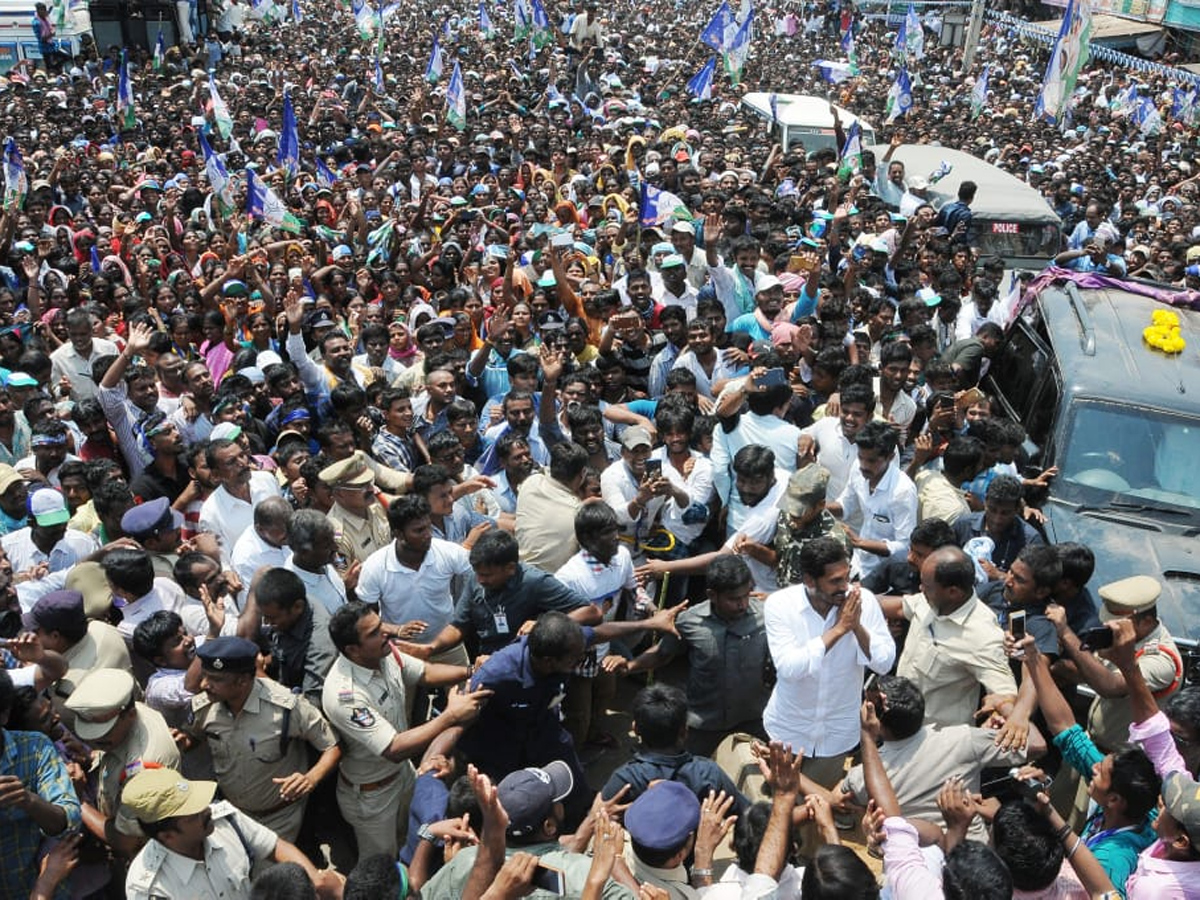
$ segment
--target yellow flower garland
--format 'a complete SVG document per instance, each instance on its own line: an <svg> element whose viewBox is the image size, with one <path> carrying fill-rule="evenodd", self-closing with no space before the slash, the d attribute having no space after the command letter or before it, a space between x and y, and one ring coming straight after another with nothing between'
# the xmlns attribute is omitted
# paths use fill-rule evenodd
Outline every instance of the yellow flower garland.
<svg viewBox="0 0 1200 900"><path fill-rule="evenodd" d="M1152 325L1144 329L1143 338L1152 347L1158 349L1168 354L1177 354L1182 352L1187 345L1181 334L1179 318L1175 312L1164 310L1155 310L1152 315Z"/></svg>

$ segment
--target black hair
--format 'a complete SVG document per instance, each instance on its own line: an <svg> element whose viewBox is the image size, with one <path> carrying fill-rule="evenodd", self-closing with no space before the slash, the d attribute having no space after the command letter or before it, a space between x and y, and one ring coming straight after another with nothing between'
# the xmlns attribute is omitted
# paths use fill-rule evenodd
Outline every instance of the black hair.
<svg viewBox="0 0 1200 900"><path fill-rule="evenodd" d="M526 353L516 353L509 357L506 363L506 370L510 379L516 376L536 376L540 370L538 358L532 354Z"/></svg>
<svg viewBox="0 0 1200 900"><path fill-rule="evenodd" d="M411 523L430 516L430 507L428 501L422 496L408 494L397 497L390 505L387 514L388 525L394 535L399 534Z"/></svg>
<svg viewBox="0 0 1200 900"><path fill-rule="evenodd" d="M773 411L789 401L792 396L792 389L790 385L786 384L773 384L763 390L750 393L747 397L747 403L750 409L754 414L762 416L770 415Z"/></svg>
<svg viewBox="0 0 1200 900"><path fill-rule="evenodd" d="M661 683L657 683L641 689L632 701L631 712L636 731L644 746L651 751L670 751L679 744L687 723L688 706L684 692L677 687Z"/></svg>
<svg viewBox="0 0 1200 900"><path fill-rule="evenodd" d="M1004 863L993 849L980 842L969 840L959 843L946 857L942 873L944 900L1011 900L1013 889L1012 877Z"/></svg>
<svg viewBox="0 0 1200 900"><path fill-rule="evenodd" d="M250 896L251 900L316 900L317 894L314 886L305 870L298 863L288 862L275 865L264 871L254 880Z"/></svg>
<svg viewBox="0 0 1200 900"><path fill-rule="evenodd" d="M865 450L874 451L885 457L889 457L895 452L898 442L898 437L894 428L887 422L872 420L862 426L855 439L855 443L859 451Z"/></svg>
<svg viewBox="0 0 1200 900"><path fill-rule="evenodd" d="M1055 588L1062 575L1062 568L1057 551L1052 545L1026 545L1016 559L1030 568L1037 588L1051 591Z"/></svg>
<svg viewBox="0 0 1200 900"><path fill-rule="evenodd" d="M278 609L290 609L298 602L307 603L306 589L303 581L292 570L279 567L267 569L259 578L255 590L256 600L259 606L268 606Z"/></svg>
<svg viewBox="0 0 1200 900"><path fill-rule="evenodd" d="M164 642L176 636L183 625L182 620L178 613L168 610L157 610L137 625L133 633L132 643L134 651L146 661L153 664L156 658L160 656Z"/></svg>
<svg viewBox="0 0 1200 900"><path fill-rule="evenodd" d="M775 454L770 448L757 444L747 444L738 450L734 457L732 466L734 473L750 477L769 477L773 475L775 467Z"/></svg>
<svg viewBox="0 0 1200 900"><path fill-rule="evenodd" d="M984 452L984 448L982 442L975 438L967 436L957 436L952 438L943 454L943 464L944 470L948 477L952 476L973 475L977 469Z"/></svg>
<svg viewBox="0 0 1200 900"><path fill-rule="evenodd" d="M507 531L494 529L484 533L470 550L470 563L473 568L515 565L519 563L520 551L515 537Z"/></svg>
<svg viewBox="0 0 1200 900"><path fill-rule="evenodd" d="M879 710L880 723L886 727L894 739L901 740L912 736L920 729L925 717L925 700L918 686L910 679L898 676L881 676L877 682L878 689L886 698L884 708Z"/></svg>
<svg viewBox="0 0 1200 900"><path fill-rule="evenodd" d="M580 625L564 613L557 611L549 611L539 616L529 635L527 645L531 658L561 660L584 647L584 635Z"/></svg>
<svg viewBox="0 0 1200 900"><path fill-rule="evenodd" d="M143 550L122 547L114 549L105 554L101 562L105 576L114 587L140 598L153 590L155 574L150 554Z"/></svg>
<svg viewBox="0 0 1200 900"><path fill-rule="evenodd" d="M1010 475L997 475L988 486L985 496L985 504L1001 504L1019 506L1023 495L1023 488L1020 479Z"/></svg>
<svg viewBox="0 0 1200 900"><path fill-rule="evenodd" d="M451 476L444 466L434 464L419 466L414 472L411 493L426 497L434 487L453 481Z"/></svg>
<svg viewBox="0 0 1200 900"><path fill-rule="evenodd" d="M1063 847L1048 819L1023 800L1004 804L993 819L993 843L996 851L1012 875L1014 888L1024 891L1037 891L1048 887L1058 875L1064 858Z"/></svg>
<svg viewBox="0 0 1200 900"><path fill-rule="evenodd" d="M431 458L435 458L441 454L448 451L456 453L462 449L462 444L454 433L446 429L433 434L427 442L427 449ZM501 436L502 440L515 432L507 431ZM497 452L499 448L497 441Z"/></svg>
<svg viewBox="0 0 1200 900"><path fill-rule="evenodd" d="M717 556L708 566L705 573L706 586L709 591L714 592L729 591L744 587L752 582L752 574L746 562L739 555L723 554Z"/></svg>
<svg viewBox="0 0 1200 900"><path fill-rule="evenodd" d="M669 433L684 433L690 436L695 422L695 414L689 407L673 404L659 403L655 415L655 428L660 436ZM671 372L683 372L687 370L679 369Z"/></svg>
<svg viewBox="0 0 1200 900"><path fill-rule="evenodd" d="M883 346L880 352L880 367L882 368L894 363L903 363L906 367L911 363L913 354L911 348L905 341L894 341Z"/></svg>
<svg viewBox="0 0 1200 900"><path fill-rule="evenodd" d="M471 783L470 777L465 772L466 766L461 754L457 754L459 763L456 767L456 771L464 772L451 783L446 805L445 818L461 820L464 815L468 816L470 825L478 832L482 826L482 810L477 796Z"/></svg>
<svg viewBox="0 0 1200 900"><path fill-rule="evenodd" d="M581 546L587 547L593 539L606 531L619 528L619 524L615 512L605 502L583 504L575 513L574 522L574 531L576 539Z"/></svg>
<svg viewBox="0 0 1200 900"><path fill-rule="evenodd" d="M581 446L572 442L563 441L556 444L550 450L550 474L553 479L561 483L566 484L576 479L587 467L589 458L586 450Z"/></svg>
<svg viewBox="0 0 1200 900"><path fill-rule="evenodd" d="M395 859L390 855L378 854L360 860L347 876L343 890L343 900L381 900L381 898L398 898L400 893L401 877Z"/></svg>
<svg viewBox="0 0 1200 900"><path fill-rule="evenodd" d="M1168 699L1164 711L1170 719L1186 727L1193 732L1200 733L1200 685L1187 685Z"/></svg>
<svg viewBox="0 0 1200 900"><path fill-rule="evenodd" d="M860 404L865 407L868 414L875 408L876 398L870 386L862 384L850 384L840 390L840 401L843 408L851 404Z"/></svg>
<svg viewBox="0 0 1200 900"><path fill-rule="evenodd" d="M501 462L507 461L515 449L521 446L529 447L529 439L517 431L507 430L495 441L495 454Z"/></svg>
<svg viewBox="0 0 1200 900"><path fill-rule="evenodd" d="M189 596L198 597L199 589L204 580L196 574L196 567L201 566L205 568L214 567L220 570L220 564L210 556L199 551L191 551L180 556L176 561L173 567L173 574L177 583Z"/></svg>
<svg viewBox="0 0 1200 900"><path fill-rule="evenodd" d="M1062 568L1062 578L1081 588L1086 585L1094 573L1095 567L1095 555L1086 545L1074 542L1065 542L1054 545L1059 557ZM60 469L60 480L62 475Z"/></svg>
<svg viewBox="0 0 1200 900"><path fill-rule="evenodd" d="M802 880L801 893L805 900L876 900L879 895L879 889L873 873L851 848L839 845L826 845L819 848L806 868Z"/></svg>
<svg viewBox="0 0 1200 900"><path fill-rule="evenodd" d="M844 545L834 537L823 536L807 542L801 547L799 558L799 567L802 574L812 579L816 579L824 577L827 567L835 564L847 562L848 558Z"/></svg>
<svg viewBox="0 0 1200 900"><path fill-rule="evenodd" d="M1142 820L1155 807L1162 786L1161 779L1146 752L1136 745L1126 744L1113 751L1110 790L1125 800L1126 805L1125 814L1134 821Z"/></svg>
<svg viewBox="0 0 1200 900"><path fill-rule="evenodd" d="M407 400L411 401L412 394L407 388L399 387L385 390L380 401L380 409L386 413L391 409L392 405L402 400Z"/></svg>
<svg viewBox="0 0 1200 900"><path fill-rule="evenodd" d="M344 652L346 648L359 643L358 626L359 621L366 616L378 612L373 606L359 601L351 601L342 605L331 615L328 627L330 636L335 646L339 652Z"/></svg>

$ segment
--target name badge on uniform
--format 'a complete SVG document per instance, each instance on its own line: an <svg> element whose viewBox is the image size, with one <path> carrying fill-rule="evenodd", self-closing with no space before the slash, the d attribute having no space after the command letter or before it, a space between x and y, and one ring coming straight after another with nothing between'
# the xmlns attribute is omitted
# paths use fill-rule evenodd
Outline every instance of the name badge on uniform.
<svg viewBox="0 0 1200 900"><path fill-rule="evenodd" d="M505 635L509 633L509 625L507 619L506 611L502 610L494 613L494 623L497 634L501 635Z"/></svg>
<svg viewBox="0 0 1200 900"><path fill-rule="evenodd" d="M875 513L873 516L874 521L881 523L890 523L890 517L885 514Z"/></svg>

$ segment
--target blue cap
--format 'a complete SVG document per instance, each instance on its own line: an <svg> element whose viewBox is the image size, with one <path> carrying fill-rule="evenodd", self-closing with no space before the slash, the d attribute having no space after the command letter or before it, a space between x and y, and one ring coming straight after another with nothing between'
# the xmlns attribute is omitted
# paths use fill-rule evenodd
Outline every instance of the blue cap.
<svg viewBox="0 0 1200 900"><path fill-rule="evenodd" d="M632 840L642 846L652 850L671 851L682 847L689 835L698 828L701 812L700 802L692 791L681 783L670 781L663 781L651 787L635 800L625 812L624 824Z"/></svg>
<svg viewBox="0 0 1200 900"><path fill-rule="evenodd" d="M336 323L329 311L325 308L321 308L316 310L309 316L307 324L312 328L336 326Z"/></svg>
<svg viewBox="0 0 1200 900"><path fill-rule="evenodd" d="M206 641L198 647L196 652L204 669L220 672L250 674L255 673L258 648L255 643L247 639L235 636L221 636Z"/></svg>
<svg viewBox="0 0 1200 900"><path fill-rule="evenodd" d="M170 501L166 496L131 507L121 518L121 530L128 536L136 540L155 537L180 527L182 523L182 515L170 509Z"/></svg>

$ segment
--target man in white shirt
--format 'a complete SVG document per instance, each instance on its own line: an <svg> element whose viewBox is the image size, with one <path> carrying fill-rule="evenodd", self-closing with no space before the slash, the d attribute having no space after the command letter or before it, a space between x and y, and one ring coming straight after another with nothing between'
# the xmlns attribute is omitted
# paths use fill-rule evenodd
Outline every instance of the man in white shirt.
<svg viewBox="0 0 1200 900"><path fill-rule="evenodd" d="M764 725L771 739L804 751L804 774L826 787L834 785L842 775L845 757L859 742L858 704L861 694L864 667L885 675L894 661L896 648L875 595L849 582L850 565L843 545L834 538L822 537L807 543L799 555L802 583L776 592L766 599L764 617L769 647L778 679L764 712Z"/></svg>
<svg viewBox="0 0 1200 900"><path fill-rule="evenodd" d="M857 531L844 525L854 550L852 569L855 577L867 577L887 565L889 558L903 559L907 554L910 534L917 524L917 490L911 480L899 469L895 456L898 440L895 430L886 422L874 421L864 426L855 438L859 464L837 500L827 506L831 513L845 520L854 517L862 518L862 527Z"/></svg>
<svg viewBox="0 0 1200 900"><path fill-rule="evenodd" d="M652 441L648 430L640 425L626 428L621 437L621 459L612 463L601 475L601 490L604 501L614 510L624 538L634 547L635 556L640 554L637 548L639 542L646 539L664 507L671 502L677 504L681 510L690 505L690 498L686 490L680 488L663 475L661 460L648 464L651 455Z"/></svg>
<svg viewBox="0 0 1200 900"><path fill-rule="evenodd" d="M288 528L293 512L290 504L283 497L268 497L255 507L253 513L253 527L245 531L234 543L230 557L230 564L244 585L248 586L252 583L255 573L262 567L285 567L290 552L287 544Z"/></svg>
<svg viewBox="0 0 1200 900"><path fill-rule="evenodd" d="M70 516L64 496L53 488L44 488L31 493L28 502L32 524L4 536L0 542L16 574L29 573L43 563L47 568L41 575L66 570L82 561L97 549L96 541L87 533L66 527Z"/></svg>
<svg viewBox="0 0 1200 900"><path fill-rule="evenodd" d="M857 459L854 441L860 429L871 419L877 400L869 387L860 384L847 386L841 393L839 415L827 415L803 430L800 440L801 463L816 462L830 472L827 496L838 497L849 481Z"/></svg>
<svg viewBox="0 0 1200 900"><path fill-rule="evenodd" d="M92 377L92 364L103 356L116 356L119 348L111 341L93 337L95 320L87 310L76 308L67 312L66 323L68 341L56 349L51 355L51 384L57 387L65 376L71 385L71 399L75 401L95 397L98 388Z"/></svg>
<svg viewBox="0 0 1200 900"><path fill-rule="evenodd" d="M113 604L121 610L122 618L117 627L122 636L129 642L137 625L159 610L173 611L179 614L188 633L196 638L203 638L209 633L210 623L202 604L189 598L177 583L168 579L155 577L152 560L145 550L126 548L117 548L106 553L101 563L105 577L112 592Z"/></svg>
<svg viewBox="0 0 1200 900"><path fill-rule="evenodd" d="M388 510L388 521L395 541L370 555L363 565L356 591L357 599L379 606L384 632L426 644L434 639L451 620L457 597L475 589L476 583L467 550L458 544L433 537L429 504L422 496L404 495L393 501ZM466 651L461 643L431 660L456 665L469 665Z"/></svg>
<svg viewBox="0 0 1200 900"><path fill-rule="evenodd" d="M316 601L331 615L347 601L346 587L342 576L333 564L337 554L335 529L329 519L317 510L301 510L292 517L288 530L288 543L292 551L285 566L299 577L304 584L308 601ZM353 563L346 575L356 581L362 564Z"/></svg>
<svg viewBox="0 0 1200 900"><path fill-rule="evenodd" d="M281 496L278 483L272 473L254 470L249 456L243 447L235 441L217 439L206 448L206 462L220 484L204 502L200 514L200 530L215 534L221 540L222 556L228 559L238 538L253 527L253 507L268 498Z"/></svg>
<svg viewBox="0 0 1200 900"><path fill-rule="evenodd" d="M725 421L714 429L713 444L710 456L713 467L714 485L723 502L728 502L733 478L733 459L741 448L751 444L757 444L770 448L775 454L775 465L789 472L796 470L801 430L782 419L793 396L791 386L785 383L761 388L753 384L753 379L747 377L741 390L746 392L749 409L738 417L735 425L727 431Z"/></svg>

